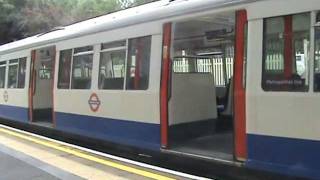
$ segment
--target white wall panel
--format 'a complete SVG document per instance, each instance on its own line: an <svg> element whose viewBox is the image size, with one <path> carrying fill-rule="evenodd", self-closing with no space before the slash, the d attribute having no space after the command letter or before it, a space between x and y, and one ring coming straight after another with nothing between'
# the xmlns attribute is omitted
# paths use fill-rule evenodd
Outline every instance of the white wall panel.
<svg viewBox="0 0 320 180"><path fill-rule="evenodd" d="M258 1L258 2L247 5L248 15L249 20L254 19L259 19L265 17L270 17L284 15L298 13L306 12L316 10L320 10L320 5L319 0L268 0L264 1Z"/></svg>
<svg viewBox="0 0 320 180"><path fill-rule="evenodd" d="M320 115L319 106L320 108L320 94L309 92L266 92L261 87L262 65L262 58L263 20L255 20L249 22L249 26L248 31L249 35L248 46L247 93L247 133L294 138L316 140L320 140L320 135L319 131L320 123L319 119ZM309 71L313 71L311 67Z"/></svg>
<svg viewBox="0 0 320 180"><path fill-rule="evenodd" d="M27 89L0 89L0 104L3 105L16 106L21 107L28 108L28 93ZM4 99L5 90L6 91L8 96L8 100L6 103Z"/></svg>
<svg viewBox="0 0 320 180"><path fill-rule="evenodd" d="M29 99L28 96L29 81L30 63L30 50L22 50L24 51L20 51L13 53L8 54L1 56L0 61L4 61L25 57L27 57L26 71L26 75L25 86L23 89L7 89L9 88L0 89L0 104L2 105L6 105L23 107L28 108ZM9 101L5 102L4 98L5 90L8 96L8 100ZM7 76L6 78L6 86L7 84ZM8 70L8 68L7 67L6 74Z"/></svg>
<svg viewBox="0 0 320 180"><path fill-rule="evenodd" d="M160 115L159 96L160 82L161 60L161 53L162 35L154 35L152 38L150 62L149 89L145 90L99 90L97 87L98 79L99 57L99 45L95 46L95 54L93 62L92 85L91 90L69 90L57 89L57 83L58 75L56 70L55 79L55 106L54 108L56 112L61 112L78 114L125 120L130 120L158 124L160 123ZM99 110L96 112L91 111L88 102L92 93L97 93L101 103ZM95 41L99 44L105 42L101 36L99 41ZM132 35L127 35L113 40L120 40ZM114 35L106 33L103 37L108 37ZM58 63L56 63L56 69L58 69ZM140 35L145 37L146 34ZM70 47L63 47L69 49Z"/></svg>

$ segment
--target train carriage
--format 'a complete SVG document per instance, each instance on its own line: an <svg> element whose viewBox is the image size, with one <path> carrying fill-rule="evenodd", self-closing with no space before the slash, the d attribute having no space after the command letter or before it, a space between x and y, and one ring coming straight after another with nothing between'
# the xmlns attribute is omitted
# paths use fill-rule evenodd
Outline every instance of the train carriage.
<svg viewBox="0 0 320 180"><path fill-rule="evenodd" d="M209 0L171 1L164 0L113 13L63 27L58 28L25 39L0 46L0 95L0 117L9 121L47 127L69 133L161 153L169 153L227 163L240 164L253 169L315 179L320 178L319 154L320 146L319 122L317 116L319 84L320 24L320 3L316 0L301 1L297 0Z"/></svg>

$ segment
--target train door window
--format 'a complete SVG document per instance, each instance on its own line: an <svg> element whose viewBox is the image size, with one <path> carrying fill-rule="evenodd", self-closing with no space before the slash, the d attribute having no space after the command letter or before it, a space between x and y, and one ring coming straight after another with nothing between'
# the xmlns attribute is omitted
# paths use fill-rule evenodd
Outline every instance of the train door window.
<svg viewBox="0 0 320 180"><path fill-rule="evenodd" d="M41 67L39 69L39 78L42 79L52 79L52 62L50 61L42 61L41 63Z"/></svg>
<svg viewBox="0 0 320 180"><path fill-rule="evenodd" d="M90 89L91 87L92 64L93 62L93 47L91 46L85 46L87 47L83 47L74 49L73 59L72 66L72 77L71 88L74 89Z"/></svg>
<svg viewBox="0 0 320 180"><path fill-rule="evenodd" d="M314 63L314 91L316 92L320 92L320 12L318 12L316 17L315 32L315 42Z"/></svg>
<svg viewBox="0 0 320 180"><path fill-rule="evenodd" d="M18 74L18 67L19 63L17 62L20 60L16 59L15 60L11 60L9 61L8 70L8 80L7 87L10 88L17 88L17 84L18 80L17 82Z"/></svg>
<svg viewBox="0 0 320 180"><path fill-rule="evenodd" d="M26 58L20 58L19 61L19 65L18 80L18 88L23 88L25 87L26 69Z"/></svg>
<svg viewBox="0 0 320 180"><path fill-rule="evenodd" d="M69 89L70 87L70 75L71 67L72 53L72 49L70 49L61 51L60 50L59 66L58 85L58 88L61 89Z"/></svg>
<svg viewBox="0 0 320 180"><path fill-rule="evenodd" d="M264 46L263 65L262 88L266 91L308 91L309 83L309 70L310 39L310 13L302 13L304 14L299 14L268 18L264 20Z"/></svg>
<svg viewBox="0 0 320 180"><path fill-rule="evenodd" d="M127 68L126 89L131 90L145 90L148 88L149 80L150 63L151 43L151 36L145 36L147 37L142 37L131 39L129 40L128 49Z"/></svg>
<svg viewBox="0 0 320 180"><path fill-rule="evenodd" d="M123 89L124 85L125 68L126 52L126 41L116 41L118 42L106 43L102 44L101 47L100 59L99 78L99 89Z"/></svg>
<svg viewBox="0 0 320 180"><path fill-rule="evenodd" d="M0 88L5 88L5 82L6 68L6 63L8 62L4 61L2 62L0 62Z"/></svg>

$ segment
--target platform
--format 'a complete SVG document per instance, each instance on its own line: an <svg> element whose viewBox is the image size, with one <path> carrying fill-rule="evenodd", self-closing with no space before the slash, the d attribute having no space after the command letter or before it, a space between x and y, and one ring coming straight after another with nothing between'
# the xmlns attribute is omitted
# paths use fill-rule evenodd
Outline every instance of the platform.
<svg viewBox="0 0 320 180"><path fill-rule="evenodd" d="M69 180L92 179L96 180L101 179L124 180L128 179L132 180L155 179L167 180L182 179L206 179L204 178L198 177L157 167L149 166L145 164L110 155L88 150L87 149L68 144L25 132L1 125L0 126L0 179L13 180L19 179L48 180L65 179Z"/></svg>

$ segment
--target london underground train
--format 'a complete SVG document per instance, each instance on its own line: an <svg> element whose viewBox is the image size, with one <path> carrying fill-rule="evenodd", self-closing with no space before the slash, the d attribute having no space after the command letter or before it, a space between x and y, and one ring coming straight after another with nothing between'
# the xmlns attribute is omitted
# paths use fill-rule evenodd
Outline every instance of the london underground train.
<svg viewBox="0 0 320 180"><path fill-rule="evenodd" d="M186 0L167 1L163 0L141 6L113 13L59 28L21 40L0 46L0 117L11 122L17 122L37 126L43 126L68 133L161 153L176 153L182 156L237 163L247 168L305 178L320 179L320 94L320 2L316 0Z"/></svg>

